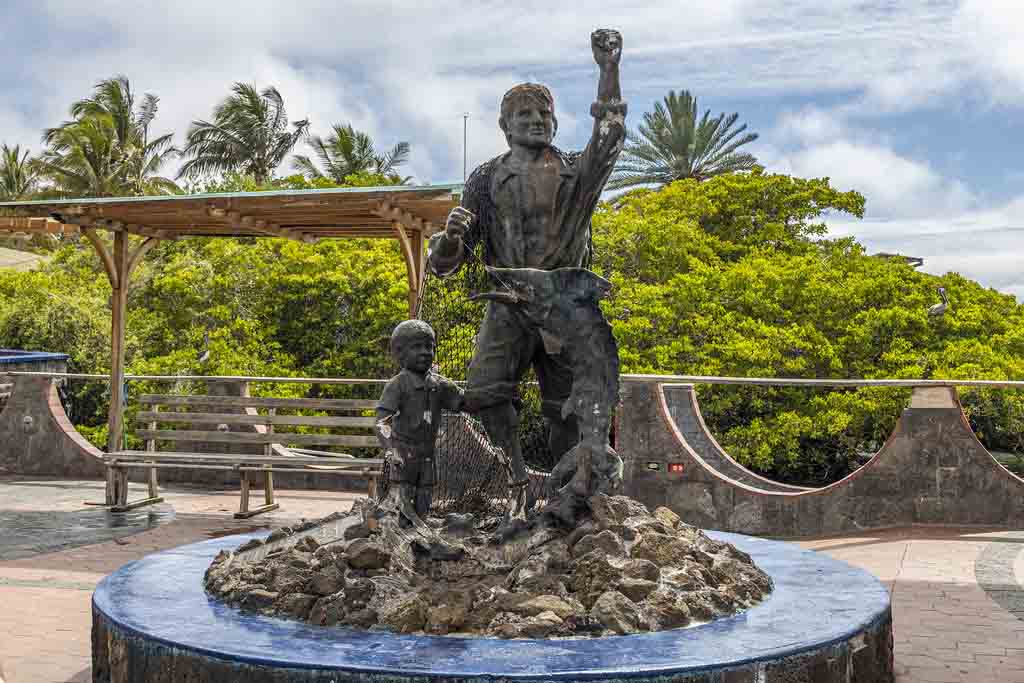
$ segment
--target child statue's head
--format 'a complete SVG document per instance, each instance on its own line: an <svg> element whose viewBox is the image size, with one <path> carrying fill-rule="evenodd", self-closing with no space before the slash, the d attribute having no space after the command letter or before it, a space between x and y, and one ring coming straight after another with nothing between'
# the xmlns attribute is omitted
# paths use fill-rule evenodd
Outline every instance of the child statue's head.
<svg viewBox="0 0 1024 683"><path fill-rule="evenodd" d="M415 372L424 373L429 370L433 362L436 338L432 326L421 320L414 319L401 322L393 331L390 341L390 349L393 356L402 368L411 370Z"/></svg>

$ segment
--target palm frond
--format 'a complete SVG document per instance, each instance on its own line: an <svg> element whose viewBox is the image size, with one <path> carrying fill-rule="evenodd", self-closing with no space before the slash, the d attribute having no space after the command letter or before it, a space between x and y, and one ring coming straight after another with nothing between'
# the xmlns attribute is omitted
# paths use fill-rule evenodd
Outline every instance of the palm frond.
<svg viewBox="0 0 1024 683"><path fill-rule="evenodd" d="M654 103L652 110L644 114L636 131L627 131L626 142L615 170L607 185L608 189L619 189L644 184L664 185L683 178L705 179L723 173L750 169L757 161L751 154L735 153L738 148L757 139L757 134L744 134L746 124L734 129L739 114L712 116L708 109L698 118L697 98L684 89L678 93L671 91L659 102Z"/></svg>

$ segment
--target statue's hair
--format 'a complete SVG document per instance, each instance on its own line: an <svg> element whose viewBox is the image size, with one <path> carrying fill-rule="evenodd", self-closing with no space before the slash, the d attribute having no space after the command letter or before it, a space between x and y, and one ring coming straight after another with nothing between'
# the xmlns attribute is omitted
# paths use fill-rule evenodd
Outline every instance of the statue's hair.
<svg viewBox="0 0 1024 683"><path fill-rule="evenodd" d="M500 107L499 125L503 131L507 131L507 120L511 113L515 102L524 99L545 104L551 109L553 116L554 110L554 98L549 89L542 84L530 83L523 83L512 87L506 92L502 99ZM557 119L554 124L557 130Z"/></svg>
<svg viewBox="0 0 1024 683"><path fill-rule="evenodd" d="M429 324L422 320L416 319L410 319L399 323L393 330L390 340L390 349L392 356L398 359L401 352L407 344L415 340L423 338L429 339L433 342L436 342L436 336L434 330Z"/></svg>

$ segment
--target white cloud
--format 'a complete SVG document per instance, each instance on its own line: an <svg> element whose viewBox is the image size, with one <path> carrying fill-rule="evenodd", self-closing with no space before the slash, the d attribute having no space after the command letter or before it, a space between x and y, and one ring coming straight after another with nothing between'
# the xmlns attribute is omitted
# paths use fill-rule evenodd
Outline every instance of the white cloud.
<svg viewBox="0 0 1024 683"><path fill-rule="evenodd" d="M961 74L963 54L953 28L954 0L907 2L897 6L865 4L859 0L760 2L725 0L688 12L675 0L616 6L592 0L554 6L537 0L512 3L420 2L405 0L381 4L315 1L296 10L268 1L177 2L96 0L85 4L52 0L10 12L15 24L19 13L37 12L36 21L47 26L47 36L75 35L75 51L39 48L42 36L25 36L19 69L27 73L38 119L2 130L6 138L19 139L36 125L51 125L65 116L66 106L101 78L125 71L138 87L161 94L163 107L159 125L182 135L190 119L207 115L236 79L279 86L294 118L310 115L316 132L326 133L331 122L352 120L388 146L401 138L415 143L411 169L418 176L442 181L461 174L461 112L470 110L478 124L471 147L476 162L501 149L503 142L493 125L498 98L507 85L527 77L555 83L558 100L573 103L573 111L561 110L563 140L584 138L585 131L568 125L570 112L584 119L595 75L586 36L597 24L619 27L625 36L624 86L639 99L675 86L722 95L757 92L816 92L872 89L883 100L904 101L908 83L919 84L922 92L931 93L941 74ZM959 14L992 35L991 12L975 10L969 2Z"/></svg>
<svg viewBox="0 0 1024 683"><path fill-rule="evenodd" d="M1024 6L1019 0L965 0L952 19L957 34L962 38L964 49L972 59L977 75L986 81L993 99L997 101L1020 104L1024 96Z"/></svg>
<svg viewBox="0 0 1024 683"><path fill-rule="evenodd" d="M962 182L942 177L927 164L905 158L886 148L839 141L809 148L792 156L790 160L796 175L814 177L828 174L838 186L856 188L869 198L867 211L875 215L901 216L934 215L963 210L972 204L973 196Z"/></svg>

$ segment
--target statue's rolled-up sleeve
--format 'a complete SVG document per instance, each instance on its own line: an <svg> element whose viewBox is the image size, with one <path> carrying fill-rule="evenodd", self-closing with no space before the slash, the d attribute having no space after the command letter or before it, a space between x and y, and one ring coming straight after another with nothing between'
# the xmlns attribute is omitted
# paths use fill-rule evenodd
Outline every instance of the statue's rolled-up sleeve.
<svg viewBox="0 0 1024 683"><path fill-rule="evenodd" d="M590 141L577 162L580 188L583 195L599 195L612 171L624 144L626 135L625 120L627 103L619 101L609 102L598 100L591 105L591 113L594 118L594 127Z"/></svg>
<svg viewBox="0 0 1024 683"><path fill-rule="evenodd" d="M484 198L483 192L488 192L487 181L488 176L478 168L466 182L461 202L461 206L471 212L474 217L458 248L454 253L446 255L443 249L439 248L446 237L444 231L435 234L428 241L427 263L431 272L438 277L446 277L457 272L481 238L481 228L480 213Z"/></svg>

